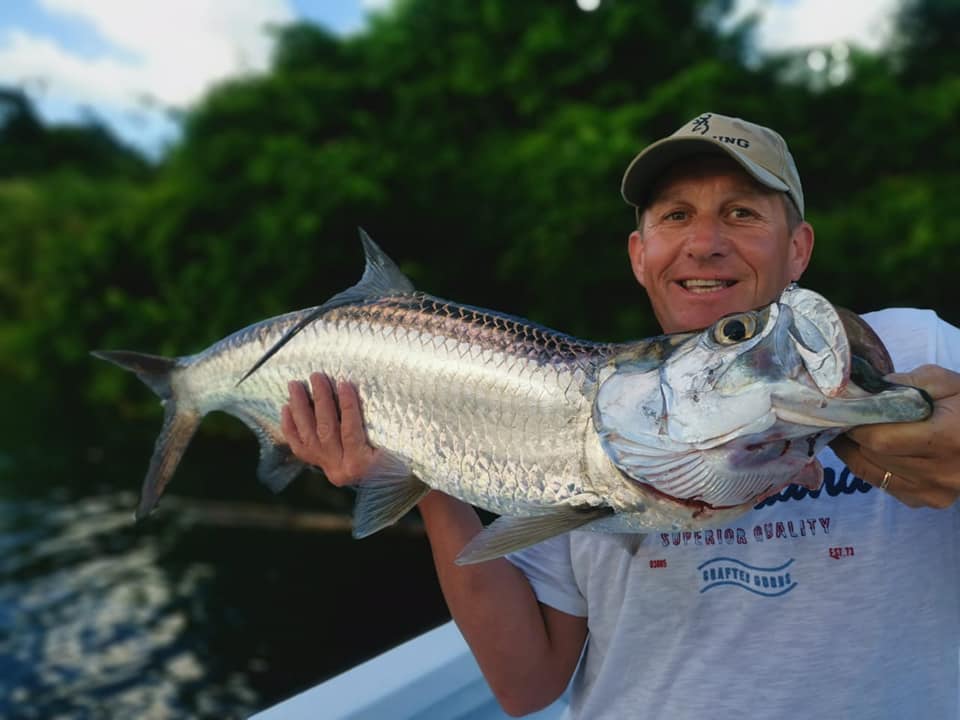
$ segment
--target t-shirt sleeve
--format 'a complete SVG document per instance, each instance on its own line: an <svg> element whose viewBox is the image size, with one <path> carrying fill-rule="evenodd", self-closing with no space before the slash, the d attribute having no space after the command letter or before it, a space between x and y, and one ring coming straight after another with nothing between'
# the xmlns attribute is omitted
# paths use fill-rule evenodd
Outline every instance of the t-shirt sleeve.
<svg viewBox="0 0 960 720"><path fill-rule="evenodd" d="M570 548L570 533L564 534L547 540L509 555L507 559L521 570L529 581L539 602L571 615L582 617L586 617L587 613L586 601L578 587L572 566Z"/></svg>
<svg viewBox="0 0 960 720"><path fill-rule="evenodd" d="M896 372L907 372L923 364L934 363L955 371L960 371L960 330L939 318L933 310L907 308L891 308L862 315L880 336L890 353Z"/></svg>
<svg viewBox="0 0 960 720"><path fill-rule="evenodd" d="M960 329L943 320L938 318L936 336L936 364L960 373Z"/></svg>

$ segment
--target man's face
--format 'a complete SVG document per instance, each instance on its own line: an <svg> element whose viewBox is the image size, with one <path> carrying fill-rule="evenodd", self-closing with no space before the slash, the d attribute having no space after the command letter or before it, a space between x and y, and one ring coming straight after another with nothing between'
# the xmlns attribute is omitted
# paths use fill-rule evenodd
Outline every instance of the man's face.
<svg viewBox="0 0 960 720"><path fill-rule="evenodd" d="M809 260L813 245L813 230L805 221L789 231L785 208L786 195L771 191L754 181L734 160L721 156L697 156L674 165L657 183L651 201L641 218L641 228L630 235L630 256L635 275L648 294L657 318L666 333L704 328L726 314L753 309L772 302L790 282L799 279Z"/></svg>

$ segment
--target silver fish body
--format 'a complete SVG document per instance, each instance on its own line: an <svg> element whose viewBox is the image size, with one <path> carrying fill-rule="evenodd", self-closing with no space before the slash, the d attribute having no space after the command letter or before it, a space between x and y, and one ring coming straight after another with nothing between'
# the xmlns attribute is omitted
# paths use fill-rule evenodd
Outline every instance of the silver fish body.
<svg viewBox="0 0 960 720"><path fill-rule="evenodd" d="M172 380L176 396L193 398L199 414L221 409L244 419L251 427L266 427L279 443L279 411L286 401L288 380L306 378L315 371L354 383L361 398L368 437L373 445L388 450L431 486L502 515L530 515L562 503L599 505L601 501L585 485L583 447L591 416L589 387L594 381L597 360L612 352L612 346L583 343L503 316L447 302L419 293L383 297L332 309L303 328L277 354L242 383L237 382L303 312L281 317L260 331L233 336L188 360Z"/></svg>
<svg viewBox="0 0 960 720"><path fill-rule="evenodd" d="M461 558L465 563L485 560L574 528L629 532L701 527L737 516L764 497L795 481L816 487L822 475L814 454L844 429L864 423L920 420L930 413L930 403L916 389L890 385L873 394L850 382L851 352L840 319L826 300L807 290L789 288L777 302L759 310L727 317L703 331L619 344L593 344L513 317L418 294L383 253L364 235L367 266L362 282L320 306L263 321L221 340L199 354L171 360L125 352L95 353L135 372L165 400L165 420L142 491L138 517L148 514L156 503L202 416L218 409L239 417L261 438L260 479L280 491L303 468L284 441L278 422L289 382L319 372L356 384L369 438L382 459L360 483L354 533L362 537L398 520L432 487L502 516L467 547Z"/></svg>

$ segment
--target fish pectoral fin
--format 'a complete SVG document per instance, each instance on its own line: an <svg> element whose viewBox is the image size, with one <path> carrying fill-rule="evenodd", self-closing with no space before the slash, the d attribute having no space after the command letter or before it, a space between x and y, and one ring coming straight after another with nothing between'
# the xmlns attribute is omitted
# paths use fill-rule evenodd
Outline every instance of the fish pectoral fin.
<svg viewBox="0 0 960 720"><path fill-rule="evenodd" d="M401 457L380 450L379 457L367 474L357 485L357 496L354 513L353 537L358 538L366 537L386 527L395 523L417 504L421 498L429 492L430 487L412 473L408 464Z"/></svg>
<svg viewBox="0 0 960 720"><path fill-rule="evenodd" d="M514 517L502 516L486 527L467 544L455 560L457 565L473 564L490 560L527 547L556 536L582 527L592 522L613 515L612 509L605 507L583 509L568 507L543 515L531 517Z"/></svg>
<svg viewBox="0 0 960 720"><path fill-rule="evenodd" d="M804 468L790 481L813 491L818 490L822 485L824 474L822 465L818 460L814 460L804 466Z"/></svg>

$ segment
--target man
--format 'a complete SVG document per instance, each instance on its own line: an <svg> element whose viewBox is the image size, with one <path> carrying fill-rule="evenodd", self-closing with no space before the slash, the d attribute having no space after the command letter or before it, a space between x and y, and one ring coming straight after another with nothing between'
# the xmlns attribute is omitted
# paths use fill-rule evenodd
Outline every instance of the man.
<svg viewBox="0 0 960 720"><path fill-rule="evenodd" d="M730 525L700 532L651 534L643 538L574 531L499 560L461 568L452 563L457 553L482 527L471 507L435 491L419 503L445 599L490 685L507 713L524 714L550 703L573 679L571 713L578 718L677 718L777 716L789 711L812 717L864 718L957 717L960 634L960 467L960 374L960 332L928 311L888 310L866 316L887 344L898 370L917 368L895 379L925 388L937 402L933 416L926 422L858 428L836 442L819 457L825 468L825 486L815 493L791 486ZM628 239L631 265L666 333L701 328L725 314L768 304L805 271L814 246L814 231L803 219L804 201L796 166L782 137L765 127L707 112L643 151L627 169L622 187L625 199L637 208L638 226ZM333 484L346 485L363 476L377 452L366 443L357 395L347 383L336 386L341 420L331 387L324 377L313 376L310 395L294 382L283 416L284 433L299 458L322 467Z"/></svg>

